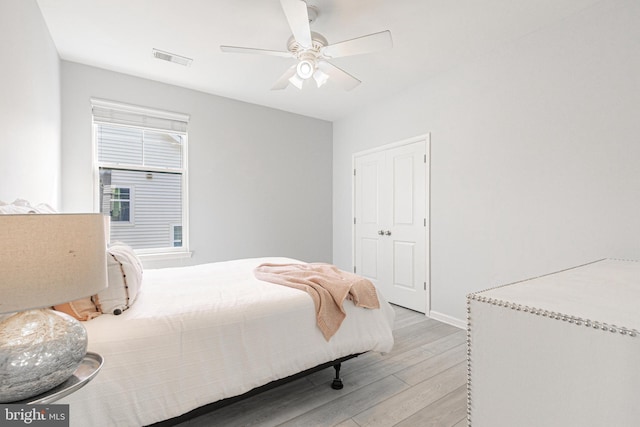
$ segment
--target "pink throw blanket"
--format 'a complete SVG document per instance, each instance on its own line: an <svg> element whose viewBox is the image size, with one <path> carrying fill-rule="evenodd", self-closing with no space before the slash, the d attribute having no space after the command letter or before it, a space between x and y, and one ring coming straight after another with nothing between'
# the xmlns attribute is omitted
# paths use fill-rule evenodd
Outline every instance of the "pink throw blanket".
<svg viewBox="0 0 640 427"><path fill-rule="evenodd" d="M260 280L291 287L305 291L310 295L314 302L316 313L317 324L327 341L336 333L346 315L342 305L345 298L352 300L354 304L359 307L374 309L380 307L375 287L369 280L357 275L339 269L331 264L321 263L297 264L267 264L257 266L253 273Z"/></svg>

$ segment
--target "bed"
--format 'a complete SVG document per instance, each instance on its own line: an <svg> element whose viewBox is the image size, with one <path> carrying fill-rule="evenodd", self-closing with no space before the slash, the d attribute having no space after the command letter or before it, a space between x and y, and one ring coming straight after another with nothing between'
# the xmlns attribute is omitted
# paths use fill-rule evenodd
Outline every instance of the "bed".
<svg viewBox="0 0 640 427"><path fill-rule="evenodd" d="M266 263L281 264L301 262L290 258L270 257L237 260L176 268L145 270L133 303L119 315L104 314L85 322L89 340L88 350L104 356L104 365L99 374L83 388L56 403L70 404L70 425L97 426L142 426L172 419L209 404L243 394L267 384L326 363L369 351L387 353L393 346L392 328L394 312L380 294L380 309L357 308L351 301L344 301L346 317L338 331L327 341L317 326L313 301L304 291L257 280L252 272L257 266Z"/></svg>

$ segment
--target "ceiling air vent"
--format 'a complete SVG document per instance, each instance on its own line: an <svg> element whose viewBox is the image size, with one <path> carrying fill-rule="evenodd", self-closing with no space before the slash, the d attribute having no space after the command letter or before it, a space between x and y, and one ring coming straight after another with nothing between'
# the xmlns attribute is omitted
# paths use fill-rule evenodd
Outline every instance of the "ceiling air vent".
<svg viewBox="0 0 640 427"><path fill-rule="evenodd" d="M182 56L175 54L163 51L153 48L153 56L158 59L167 61L171 62L185 66L190 66L193 60L193 59Z"/></svg>

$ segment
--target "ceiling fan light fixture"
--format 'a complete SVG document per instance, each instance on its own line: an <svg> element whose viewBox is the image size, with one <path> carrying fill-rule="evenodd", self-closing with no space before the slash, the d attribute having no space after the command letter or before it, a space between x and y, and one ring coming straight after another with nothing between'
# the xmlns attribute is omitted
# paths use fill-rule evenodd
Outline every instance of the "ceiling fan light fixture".
<svg viewBox="0 0 640 427"><path fill-rule="evenodd" d="M303 85L305 80L299 77L298 73L294 74L288 79L290 83L294 86L299 89L302 89Z"/></svg>
<svg viewBox="0 0 640 427"><path fill-rule="evenodd" d="M313 76L315 68L315 64L310 60L306 59L300 61L297 66L296 71L297 69L297 76L304 80L311 78Z"/></svg>
<svg viewBox="0 0 640 427"><path fill-rule="evenodd" d="M322 71L319 68L314 72L313 77L316 82L318 89L326 83L330 76Z"/></svg>

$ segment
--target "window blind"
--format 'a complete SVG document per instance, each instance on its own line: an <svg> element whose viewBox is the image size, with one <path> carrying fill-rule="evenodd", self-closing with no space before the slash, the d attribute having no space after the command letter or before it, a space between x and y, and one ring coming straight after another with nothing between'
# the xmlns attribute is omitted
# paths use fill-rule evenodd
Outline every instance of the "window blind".
<svg viewBox="0 0 640 427"><path fill-rule="evenodd" d="M132 105L97 99L91 99L92 112L94 123L113 124L131 126L182 133L186 133L189 120L189 115L180 113L158 110Z"/></svg>

